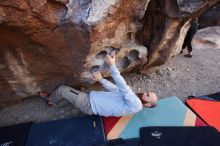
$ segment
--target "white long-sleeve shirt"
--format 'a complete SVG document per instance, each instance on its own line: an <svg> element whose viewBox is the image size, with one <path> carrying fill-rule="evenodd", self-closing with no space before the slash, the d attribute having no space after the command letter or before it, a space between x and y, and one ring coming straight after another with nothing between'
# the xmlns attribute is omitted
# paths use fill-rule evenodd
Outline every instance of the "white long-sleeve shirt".
<svg viewBox="0 0 220 146"><path fill-rule="evenodd" d="M142 104L140 100L127 84L124 79L120 74L120 73L114 64L110 66L110 71L115 84L114 84L107 80L103 78L100 82L103 86L104 88L108 90L108 92L106 91L91 91L90 94L90 101L92 109L94 113L94 114L102 116L121 116L126 115L133 114L141 110L142 108Z"/></svg>

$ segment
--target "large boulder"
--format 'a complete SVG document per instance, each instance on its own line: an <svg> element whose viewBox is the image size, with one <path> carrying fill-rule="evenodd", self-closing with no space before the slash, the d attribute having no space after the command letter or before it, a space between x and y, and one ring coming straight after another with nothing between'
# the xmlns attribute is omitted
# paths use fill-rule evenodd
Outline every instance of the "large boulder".
<svg viewBox="0 0 220 146"><path fill-rule="evenodd" d="M199 30L195 35L193 39L192 44L193 48L198 49L207 50L208 49L220 49L220 26L216 26L214 27L209 27L202 29Z"/></svg>
<svg viewBox="0 0 220 146"><path fill-rule="evenodd" d="M103 57L107 54L111 54L116 51L116 59L118 68L122 72L130 71L134 68L140 68L145 65L146 68L165 63L171 57L178 53L181 46L187 30L189 21L195 16L201 13L217 3L218 0L194 0L193 2L188 0L152 0L149 4L149 0L50 0L5 0L0 2L0 89L1 93L0 98L0 105L5 105L16 102L24 98L41 90L51 90L60 84L77 85L87 85L95 82L91 78L91 72L98 70L105 76L109 76L109 72L103 61Z"/></svg>

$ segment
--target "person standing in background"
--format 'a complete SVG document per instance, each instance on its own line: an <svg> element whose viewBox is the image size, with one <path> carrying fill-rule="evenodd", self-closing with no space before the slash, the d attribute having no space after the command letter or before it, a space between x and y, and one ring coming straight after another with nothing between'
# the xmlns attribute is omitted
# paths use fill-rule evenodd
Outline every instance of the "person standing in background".
<svg viewBox="0 0 220 146"><path fill-rule="evenodd" d="M189 53L183 56L190 58L192 57L192 41L193 37L196 33L198 29L198 17L196 17L192 19L190 28L189 29L184 40L184 41L181 52L179 53L183 53L184 50L187 46L188 52Z"/></svg>

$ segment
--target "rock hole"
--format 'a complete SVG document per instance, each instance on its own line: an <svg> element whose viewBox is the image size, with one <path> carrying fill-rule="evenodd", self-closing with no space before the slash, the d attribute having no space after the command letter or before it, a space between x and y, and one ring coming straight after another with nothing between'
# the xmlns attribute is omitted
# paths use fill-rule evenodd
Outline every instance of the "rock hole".
<svg viewBox="0 0 220 146"><path fill-rule="evenodd" d="M132 40L132 32L128 32L127 34L127 38L130 40Z"/></svg>
<svg viewBox="0 0 220 146"><path fill-rule="evenodd" d="M135 50L131 50L128 55L130 60L133 61L139 61L140 60L139 55L139 51Z"/></svg>
<svg viewBox="0 0 220 146"><path fill-rule="evenodd" d="M98 65L94 65L96 66L92 66L89 71L91 73L95 72L100 70L100 66Z"/></svg>
<svg viewBox="0 0 220 146"><path fill-rule="evenodd" d="M122 60L121 63L123 69L125 69L130 65L130 61L126 55Z"/></svg>
<svg viewBox="0 0 220 146"><path fill-rule="evenodd" d="M109 49L109 55L112 56L115 54L117 54L120 50L121 49L117 48L110 46Z"/></svg>
<svg viewBox="0 0 220 146"><path fill-rule="evenodd" d="M107 55L107 51L100 51L96 56L96 58L101 58L102 59Z"/></svg>

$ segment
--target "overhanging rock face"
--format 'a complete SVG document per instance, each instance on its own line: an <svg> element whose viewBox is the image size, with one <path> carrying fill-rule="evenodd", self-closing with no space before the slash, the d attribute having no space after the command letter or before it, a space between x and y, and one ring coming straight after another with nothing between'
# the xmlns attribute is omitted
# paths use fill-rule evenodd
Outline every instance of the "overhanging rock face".
<svg viewBox="0 0 220 146"><path fill-rule="evenodd" d="M135 34L141 27L139 21L143 16L147 8L148 0L85 0L76 1L72 0L19 0L0 1L0 46L1 50L0 57L0 88L1 92L0 99L1 104L15 101L41 90L51 90L60 84L64 84L75 85L92 83L90 72L99 69L105 77L109 74L107 69L103 61L103 56L108 53L110 54L114 49L117 53L117 65L121 71L126 71L136 66L141 63L146 63L147 48L137 42L135 38Z"/></svg>
<svg viewBox="0 0 220 146"><path fill-rule="evenodd" d="M74 22L80 22L84 24L89 29L90 35L90 48L85 61L84 67L84 71L81 73L80 77L84 83L93 82L91 79L91 72L98 70L102 72L104 76L109 75L108 70L103 60L106 54L110 54L114 51L117 53L116 58L116 64L120 71L126 71L140 64L146 63L147 48L142 45L136 41L136 33L141 27L139 20L143 17L147 7L148 0L135 0L137 1L129 0L96 0L86 4L85 9L78 11L79 14L75 13L76 11L71 11L67 14L69 19ZM73 2L68 5L69 9L77 9L83 5L78 2Z"/></svg>
<svg viewBox="0 0 220 146"><path fill-rule="evenodd" d="M217 2L217 0L195 0L193 1L183 0L105 0L9 0L0 1L0 89L1 92L0 99L1 105L6 105L24 98L41 90L51 90L60 84L77 85L85 85L92 83L91 76L91 72L98 70L105 76L109 76L109 72L103 61L104 56L116 51L116 58L117 66L121 72L128 71L141 66L149 67L162 64L171 56L177 54L179 50L188 27L188 23L191 18L201 13Z"/></svg>

